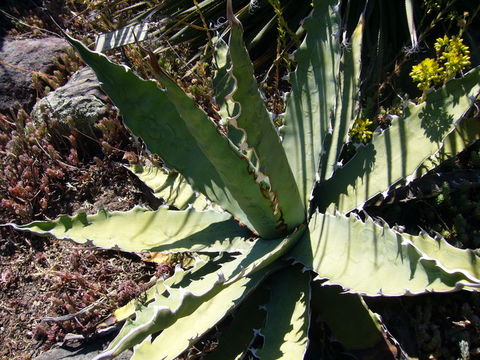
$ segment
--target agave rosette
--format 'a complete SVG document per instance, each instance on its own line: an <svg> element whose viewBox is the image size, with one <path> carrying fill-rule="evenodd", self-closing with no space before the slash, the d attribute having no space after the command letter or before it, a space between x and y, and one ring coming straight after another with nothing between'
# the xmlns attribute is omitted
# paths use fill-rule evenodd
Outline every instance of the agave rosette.
<svg viewBox="0 0 480 360"><path fill-rule="evenodd" d="M138 207L126 212L101 212L95 215L62 216L55 220L14 226L19 229L125 251L186 252L202 255L190 269L178 269L171 278L160 280L138 301L134 301L115 313L118 320L126 320L123 328L100 358L111 358L132 347L136 350L132 359L175 359L229 315L231 323L218 334L218 346L205 359L240 359L250 353L261 359L303 359L307 357L312 307L321 304L325 318L338 338L352 351L377 347L390 356L377 317L368 310L361 296L394 296L479 289L480 283L480 259L473 251L457 249L442 239L423 232L415 236L406 234L366 216L363 220L352 214L370 199L386 192L401 181L415 176L420 166L436 155L449 139L478 94L480 87L480 69L476 68L427 95L423 104L406 104L403 117L395 118L388 129L374 134L371 143L361 147L346 164L339 162L341 150L357 117L362 38L362 20L358 24L348 46L341 46L338 37L341 25L336 2L314 0L312 13L303 24L308 34L295 54L296 68L290 76L291 90L286 101L285 126L276 130L259 89L243 38L242 26L229 8L228 12L231 29L229 45L218 41L216 51L217 69L214 81L218 113L230 131L224 133L169 76L160 70L157 81L140 79L127 67L114 64L103 55L91 51L74 39L68 39L97 75L104 90L119 109L128 128L144 141L149 150L162 158L167 169L136 168L131 170L171 206L152 210ZM348 316L355 318L359 338L347 330L338 304L345 304ZM254 341L259 335L264 339L260 345Z"/></svg>

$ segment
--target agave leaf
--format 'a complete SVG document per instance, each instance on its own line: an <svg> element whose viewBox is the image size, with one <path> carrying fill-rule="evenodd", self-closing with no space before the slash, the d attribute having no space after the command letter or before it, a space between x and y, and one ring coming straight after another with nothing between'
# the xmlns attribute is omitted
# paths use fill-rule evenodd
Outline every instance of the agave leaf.
<svg viewBox="0 0 480 360"><path fill-rule="evenodd" d="M176 322L178 318L194 312L197 307L225 288L226 277L230 278L233 273L238 270L240 265L245 259L246 254L241 254L231 259L223 256L208 262L200 262L193 269L185 270L177 268L173 276L165 280L160 280L142 296L115 312L119 316L116 320L126 319L135 314L135 318L127 320L118 335L109 345L104 356L115 356L127 349L143 341L150 334L157 332L170 326Z"/></svg>
<svg viewBox="0 0 480 360"><path fill-rule="evenodd" d="M91 242L96 246L108 249L113 248L118 248L124 251L138 251L174 252L191 251L214 252L234 252L243 250L245 239L251 236L248 230L239 226L229 214L212 211L199 212L192 209L181 211L175 211L162 207L155 211L150 210L140 207L136 207L126 212L108 212L103 210L94 215L88 215L81 213L74 216L61 216L57 219L52 221L37 221L24 225L8 224L19 230L24 230L45 235L52 235L59 239L70 239L79 243Z"/></svg>
<svg viewBox="0 0 480 360"><path fill-rule="evenodd" d="M232 66L229 51L229 46L223 39L219 39L215 44L216 51L215 54L213 85L214 95L214 100L218 108L218 113L221 118L221 122L225 129L228 137L234 144L238 145L242 142L243 135L242 131L234 127L228 119L233 117L239 113L239 104L233 100L230 94L234 91L236 86L234 78L229 73ZM256 165L252 150L247 150L245 154L255 167Z"/></svg>
<svg viewBox="0 0 480 360"><path fill-rule="evenodd" d="M296 226L305 221L305 210L286 156L279 137L265 105L264 99L258 89L253 67L243 41L243 27L233 13L231 7L231 0L229 0L230 7L227 11L231 27L229 49L232 66L229 73L234 79L235 87L229 96L239 107L239 112L229 119L232 125L243 133L240 146L246 151L251 150L255 155L258 172L269 179L270 193L274 198L274 202L276 206L275 212L280 214L289 231L293 230Z"/></svg>
<svg viewBox="0 0 480 360"><path fill-rule="evenodd" d="M167 290L167 294L155 294L155 299L146 306L138 308L135 313L136 318L127 320L123 328L104 353L99 358L109 358L117 355L129 348L144 341L150 334L158 332L175 324L180 318L193 314L203 304L208 302L218 294L223 288L220 283L207 284L201 281L193 282L194 285L209 285L202 289L197 286L192 290L193 285L187 289L178 289L172 288Z"/></svg>
<svg viewBox="0 0 480 360"><path fill-rule="evenodd" d="M215 70L213 80L212 82L215 95L214 100L219 109L218 112L222 119L228 119L238 113L239 109L239 104L235 103L228 95L234 91L235 87L234 79L227 73L231 67L231 62L229 54L229 45L222 39L218 39L215 43L215 47L214 62L213 66Z"/></svg>
<svg viewBox="0 0 480 360"><path fill-rule="evenodd" d="M232 359L241 360L254 340L257 330L264 326L266 315L264 307L268 300L269 293L264 287L259 287L248 297L232 315L232 319L222 330L218 341L219 345L215 350L207 354L202 358L205 360L219 360Z"/></svg>
<svg viewBox="0 0 480 360"><path fill-rule="evenodd" d="M254 170L249 166L249 162L234 147L226 137L220 135L217 129L204 112L196 107L192 99L167 76L163 72L159 75L167 91L160 89L155 82L142 80L125 67L113 64L104 55L89 51L81 42L69 37L69 42L73 45L87 64L92 67L101 83L103 89L121 111L129 128L144 140L150 150L160 155L168 167L178 170L194 188L235 216L240 221L266 238L276 238L282 231L277 229L278 221L274 218L270 200L262 195L262 186L255 181Z"/></svg>
<svg viewBox="0 0 480 360"><path fill-rule="evenodd" d="M315 213L309 225L309 230L290 253L292 257L317 273L319 278L327 278L326 284L340 285L349 292L371 296L382 295L390 296L418 294L431 291L440 292L448 292L479 285L476 275L480 266L480 260L470 252L464 251L460 253L455 249L442 246L444 262L438 261L430 256L436 254L429 243L438 244L426 234L422 234L417 238L397 232L386 225L382 227L369 218L364 222L356 219L352 216L346 217L340 214L335 215ZM465 265L458 265L462 261L466 261ZM455 260L446 260L451 256ZM422 252L421 248L426 249L426 253Z"/></svg>
<svg viewBox="0 0 480 360"><path fill-rule="evenodd" d="M286 253L288 249L296 243L305 230L305 225L300 226L295 232L284 238L269 241L259 238L249 241L251 234L247 229L241 227L226 214L213 211L198 212L192 209L181 211L173 211L166 208L160 208L154 212L140 207L136 207L126 212L112 212L102 211L94 215L79 214L73 217L63 216L53 221L36 221L26 225L9 224L20 230L24 230L44 235L52 235L59 239L70 239L80 243L91 242L97 246L105 248L119 248L125 251L184 252L217 252L242 253L244 257L239 257L240 261L235 272L224 274L225 279L232 283L240 277L263 268Z"/></svg>
<svg viewBox="0 0 480 360"><path fill-rule="evenodd" d="M480 139L480 121L476 118L467 117L462 119L455 128L446 138L442 147L439 152L432 157L426 160L422 165L417 174L418 177L437 166L441 161L453 157L465 149L474 142Z"/></svg>
<svg viewBox="0 0 480 360"><path fill-rule="evenodd" d="M136 298L130 301L125 305L115 310L114 313L115 320L118 322L128 319L143 305L147 304L155 298L155 294L162 294L170 287L181 287L186 285L195 279L199 279L207 273L213 272L220 265L217 265L219 260L212 260L197 256L192 267L188 269L183 269L179 266L176 266L174 274L166 279L159 278L155 284L139 296Z"/></svg>
<svg viewBox="0 0 480 360"><path fill-rule="evenodd" d="M346 141L348 131L352 126L358 111L358 101L360 85L360 72L362 35L364 24L364 20L362 16L352 35L349 47L343 49L340 66L339 79L339 91L336 103L337 104L334 121L332 122L333 134L327 136L324 143L324 152L322 156L321 165L320 182L329 179L338 166L337 164L343 145Z"/></svg>
<svg viewBox="0 0 480 360"><path fill-rule="evenodd" d="M285 255L290 248L297 243L304 233L306 229L306 225L302 225L288 236L282 239L267 241L260 239L256 239L252 244L251 249L245 252L245 258L234 273L229 277L227 283L237 281L237 279L248 274L259 270L269 265L282 256Z"/></svg>
<svg viewBox="0 0 480 360"><path fill-rule="evenodd" d="M234 78L229 73L232 66L228 44L223 39L219 39L215 42L214 69L214 74L212 83L214 92L214 101L218 108L218 114L220 115L222 124L227 130L227 135L232 142L237 145L241 143L243 135L242 131L234 127L228 119L233 117L239 113L239 103L235 102L230 95L234 91L236 86ZM246 154L246 155L255 167L253 155L249 149Z"/></svg>
<svg viewBox="0 0 480 360"><path fill-rule="evenodd" d="M169 100L165 92L158 87L156 82L143 80L134 75L132 71L123 66L114 64L101 54L89 51L82 43L72 38L67 38L80 54L84 60L95 72L102 85L102 89L107 93L122 113L125 122L132 132L143 139L150 151L161 156L167 167L178 170L192 187L203 194L214 203L221 204L224 209L234 214L248 225L248 222L237 203L225 185L222 179L209 160L204 154L180 117L175 107ZM126 92L125 88L131 90Z"/></svg>
<svg viewBox="0 0 480 360"><path fill-rule="evenodd" d="M254 355L263 360L275 359L302 360L306 352L308 344L308 333L310 317L310 285L311 277L308 272L302 273L301 268L297 266L296 267L283 269L271 276L269 283L271 287L271 296L270 300L266 306L267 314L266 325L259 331L264 339L262 348L256 351Z"/></svg>
<svg viewBox="0 0 480 360"><path fill-rule="evenodd" d="M297 68L291 75L290 80L292 88L286 103L285 123L283 145L304 205L308 208L314 181L317 179L322 143L331 130L331 123L335 110L336 96L338 92L338 77L340 50L336 36L339 32L339 17L334 6L338 5L336 0L321 1L317 0L314 4L314 10L310 18L306 19L304 24L307 34L302 44L295 54Z"/></svg>
<svg viewBox="0 0 480 360"><path fill-rule="evenodd" d="M390 127L381 133L374 135L372 143L359 149L356 155L342 168L338 169L331 179L321 184L318 189L319 208L324 209L330 204L335 203L339 211L343 213L362 206L366 201L374 196L387 190L399 181L414 174L421 164L428 158L439 151L445 137L454 130L456 124L472 104L480 90L480 66L465 74L464 78L452 80L440 89L429 94L425 102L417 105L411 104L405 108L403 118L395 119Z"/></svg>
<svg viewBox="0 0 480 360"><path fill-rule="evenodd" d="M173 359L177 357L190 346L200 339L201 337L241 303L262 281L265 277L273 271L278 269L278 265L272 265L249 276L240 278L239 280L231 284L216 288L209 298L205 298L195 311L178 318L174 325L164 330L153 340L149 337L136 348L132 360L159 358L166 360Z"/></svg>
<svg viewBox="0 0 480 360"><path fill-rule="evenodd" d="M144 302L152 299L154 293L155 300L136 311L137 315L136 319L127 323L109 348L117 354L133 345L132 341L136 344L143 340L150 333L161 330L171 325L171 321L175 322L177 318L177 313L183 305L183 298L180 297L181 303L177 305L177 297L173 297L174 303L180 308L172 314L157 311L156 309L166 307L172 310L172 303L169 297L178 292L190 292L194 294L213 294L232 284L236 283L248 276L261 272L287 251L298 239L304 231L303 226L292 235L280 241L267 241L260 239L242 242L243 248L237 248L238 253L231 261L215 264L202 265L200 271L182 272L170 279L158 282L154 290L149 290L143 300ZM131 315L132 305L121 311L123 317ZM165 290L171 293L168 297L162 295ZM200 299L195 306L201 303Z"/></svg>
<svg viewBox="0 0 480 360"><path fill-rule="evenodd" d="M192 100L180 87L164 74L160 73L159 78L166 88L168 97L176 106L178 111L205 154L211 161L247 216L254 229L264 238L274 238L285 232L284 221L280 214L273 213L277 203L277 199L271 197L267 185L253 167L246 156L239 152L226 136L221 136L219 131L203 111L197 108Z"/></svg>
<svg viewBox="0 0 480 360"><path fill-rule="evenodd" d="M226 287L224 273L228 275L234 271L242 260L242 256L229 260L223 256L205 264L200 264L200 268L191 271L177 270L174 276L164 281L158 281L155 286L144 294L145 298L140 298L134 305L135 318L128 319L117 336L110 344L103 356L115 356L146 339L148 335L162 330L172 325L180 318L195 312L200 305L214 296ZM124 317L129 317L133 314L130 305L119 313Z"/></svg>
<svg viewBox="0 0 480 360"><path fill-rule="evenodd" d="M341 294L341 287L333 286L322 286L319 282L315 282L312 291L312 307L321 319L327 323L332 332L334 337L350 352L356 355L368 353L370 359L394 359L393 355L389 349L384 337L382 326L378 315L369 310L362 297L356 294Z"/></svg>
<svg viewBox="0 0 480 360"><path fill-rule="evenodd" d="M437 237L433 239L425 233L423 233L419 236L415 236L404 234L404 237L408 237L412 241L413 245L428 257L436 260L441 267L451 270L463 273L477 283L480 283L480 259L477 254L477 253L470 249L460 249L455 247L448 243L445 239L438 235Z"/></svg>
<svg viewBox="0 0 480 360"><path fill-rule="evenodd" d="M134 174L146 185L153 191L155 197L162 199L169 205L173 206L180 210L185 210L190 206L199 211L206 210L210 207L208 201L204 195L196 193L186 181L182 175L176 172L169 172L159 167L152 167L137 165L126 167Z"/></svg>

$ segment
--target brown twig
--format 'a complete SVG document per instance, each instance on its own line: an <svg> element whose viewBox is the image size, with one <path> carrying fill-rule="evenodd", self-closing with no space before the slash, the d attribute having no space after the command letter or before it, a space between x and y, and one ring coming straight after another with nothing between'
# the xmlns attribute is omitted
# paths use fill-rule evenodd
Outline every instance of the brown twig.
<svg viewBox="0 0 480 360"><path fill-rule="evenodd" d="M40 320L43 322L56 322L70 320L75 318L80 315L84 314L98 306L99 304L105 300L104 296L98 300L77 312L75 313L62 316L54 317L45 317Z"/></svg>
<svg viewBox="0 0 480 360"><path fill-rule="evenodd" d="M3 65L20 71L29 73L33 75L37 75L36 74L45 76L49 78L50 79L54 80L56 78L53 76L42 72L34 71L30 70L17 65L14 65L0 60L0 65Z"/></svg>

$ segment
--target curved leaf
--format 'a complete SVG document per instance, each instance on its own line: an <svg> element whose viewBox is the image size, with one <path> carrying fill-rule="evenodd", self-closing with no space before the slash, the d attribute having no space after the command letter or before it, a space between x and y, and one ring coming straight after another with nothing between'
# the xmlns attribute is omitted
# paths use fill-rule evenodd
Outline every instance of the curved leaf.
<svg viewBox="0 0 480 360"><path fill-rule="evenodd" d="M208 201L203 194L197 194L186 181L181 174L174 172L169 172L159 167L151 167L138 165L126 167L141 180L146 185L153 191L155 197L162 199L169 205L171 205L181 210L185 210L190 206L199 211L208 209L209 207Z"/></svg>
<svg viewBox="0 0 480 360"><path fill-rule="evenodd" d="M291 267L279 271L271 276L269 282L271 289L271 297L266 306L267 316L266 325L259 331L264 339L262 348L255 351L255 355L262 360L278 359L293 360L303 360L305 354L308 346L308 332L310 320L310 285L311 277L308 272L302 273L301 268L297 266L293 268Z"/></svg>
<svg viewBox="0 0 480 360"><path fill-rule="evenodd" d="M222 39L217 39L215 43L214 63L212 65L214 69L214 75L212 80L214 93L214 101L218 108L218 112L223 121L229 118L234 116L239 110L238 106L228 95L232 93L235 87L234 79L228 73L231 66L231 62L228 44Z"/></svg>
<svg viewBox="0 0 480 360"><path fill-rule="evenodd" d="M270 186L269 196L273 198L276 213L280 215L289 232L305 221L305 210L284 150L277 132L266 108L264 100L258 89L253 67L243 41L243 31L242 26L232 13L228 13L231 29L229 48L232 66L229 72L234 81L235 87L228 97L238 105L238 112L230 119L230 123L242 133L241 145L245 147L245 151L251 150L255 154L257 171L268 178Z"/></svg>
<svg viewBox="0 0 480 360"><path fill-rule="evenodd" d="M197 212L193 209L178 211L171 210L162 207L155 211L135 206L132 210L125 212L113 212L101 211L94 215L88 215L81 213L74 216L62 216L52 221L37 221L24 225L8 224L19 230L24 230L45 235L52 235L59 239L70 239L79 243L91 242L96 246L108 249L118 248L124 251L135 251L178 252L186 251L221 252L234 252L243 249L245 240L252 235L247 229L240 227L229 214L212 211Z"/></svg>
<svg viewBox="0 0 480 360"><path fill-rule="evenodd" d="M159 281L153 289L145 293L146 298L135 303L135 318L128 319L117 336L109 345L106 351L99 356L100 359L118 355L127 349L144 341L149 335L160 331L174 325L179 318L192 314L204 302L208 301L226 287L223 273L229 274L235 270L243 257L236 258L229 260L222 257L204 264L200 264L200 268L190 271L179 270L173 277L163 281ZM130 317L133 313L130 306L119 312L124 316Z"/></svg>
<svg viewBox="0 0 480 360"><path fill-rule="evenodd" d="M270 197L268 193L268 184L263 182L246 156L240 153L227 137L223 136L215 125L207 116L204 111L199 109L194 103L193 99L186 94L178 85L165 74L161 72L158 77L166 89L167 95L170 100L176 107L178 112L199 145L202 151L212 163L224 182L246 215L248 224L264 238L275 238L285 233L285 229L279 214L275 214L275 199ZM223 207L222 203L218 204Z"/></svg>
<svg viewBox="0 0 480 360"><path fill-rule="evenodd" d="M124 117L126 123L132 132L144 140L149 150L160 155L168 167L173 168L180 172L193 187L215 203L234 215L240 221L267 238L274 238L282 233L276 227L279 222L274 218L270 200L262 196L262 185L258 184L248 160L237 151L227 138L221 135L213 123L204 112L196 107L193 100L167 76L161 72L159 75L166 90L160 89L155 82L142 80L125 67L114 64L101 54L90 51L80 42L68 36L68 41L74 46L84 60L95 72L102 85L102 89L109 95Z"/></svg>
<svg viewBox="0 0 480 360"><path fill-rule="evenodd" d="M317 313L321 320L325 321L331 330L336 340L340 341L347 350L355 355L365 355L358 358L393 360L396 359L391 352L385 340L381 322L378 315L369 310L362 297L356 294L343 294L341 288L336 286L323 286L315 281L312 292L312 306L315 316Z"/></svg>
<svg viewBox="0 0 480 360"><path fill-rule="evenodd" d="M156 283L138 297L132 300L125 305L115 310L114 315L116 321L119 322L127 319L134 315L135 311L153 300L156 294L162 294L170 287L180 287L187 286L193 279L202 277L207 273L213 272L220 265L216 265L224 258L210 261L201 257L197 257L194 262L194 266L186 270L177 265L175 269L174 274L166 279L157 279Z"/></svg>
<svg viewBox="0 0 480 360"><path fill-rule="evenodd" d="M304 231L303 227L289 237L279 241L257 239L253 241L242 241L243 248L237 248L240 254L234 255L233 259L228 261L220 260L215 264L201 264L200 271L196 270L189 272L181 271L168 280L158 282L154 290L150 290L145 294L144 301L149 301L155 298L152 302L136 311L137 315L136 319L128 322L108 349L115 355L139 342L149 334L166 328L178 319L177 310L173 311L170 297L178 292L191 292L195 294L208 294L215 296L216 292L249 276L254 276L270 266L282 266L278 261L275 265L271 265L274 261L284 254L298 239ZM123 317L132 315L132 304L120 312ZM175 305L180 307L184 306L182 296L178 302L176 297L172 297ZM172 310L165 313L157 309L165 307ZM199 306L204 301L208 299L198 299L195 306ZM165 291L169 292L171 296L164 295Z"/></svg>
<svg viewBox="0 0 480 360"><path fill-rule="evenodd" d="M459 272L463 273L477 283L480 283L480 259L475 251L468 249L460 249L455 247L448 243L445 239L438 235L437 237L433 239L425 233L423 233L419 236L414 236L403 234L403 236L409 238L412 242L414 246L427 256L436 260L439 265L451 271Z"/></svg>
<svg viewBox="0 0 480 360"><path fill-rule="evenodd" d="M197 341L209 330L240 304L261 282L270 272L276 270L278 266L273 266L264 269L249 276L240 279L232 284L215 289L208 298L203 299L202 303L197 307L195 311L178 318L174 325L164 330L153 340L149 337L136 348L132 360L137 359L147 359L158 358L166 360L170 360L175 358Z"/></svg>
<svg viewBox="0 0 480 360"><path fill-rule="evenodd" d="M339 16L335 8L338 1L334 0L317 1L314 4L314 10L311 17L305 20L304 26L307 32L305 39L295 54L297 68L290 78L292 89L287 99L286 107L283 145L304 205L308 208L313 185L318 175L319 164L323 140L331 131L331 123L335 110L340 53L339 42L335 36L339 34Z"/></svg>
<svg viewBox="0 0 480 360"><path fill-rule="evenodd" d="M202 360L220 360L233 359L237 360L242 359L255 338L256 332L264 325L266 314L264 307L268 300L269 292L263 287L259 287L248 297L232 315L231 321L223 329L221 326L221 333L218 340L218 347L213 351L204 356Z"/></svg>
<svg viewBox="0 0 480 360"><path fill-rule="evenodd" d="M332 122L333 131L325 139L323 146L323 152L321 161L320 182L329 179L337 168L340 154L343 146L347 138L348 132L355 120L358 110L358 101L360 89L360 72L362 35L364 24L364 19L362 16L352 35L349 47L342 48L342 55L338 80L338 86L339 90L336 102L336 107L335 116Z"/></svg>
<svg viewBox="0 0 480 360"><path fill-rule="evenodd" d="M442 260L438 261L429 254L435 255L430 245L436 241L424 234L419 237L400 234L387 226L381 227L369 218L364 222L356 219L352 216L348 218L342 215L335 215L315 213L309 225L309 232L298 243L289 255L317 273L319 278L327 278L326 284L340 285L349 292L372 296L383 295L391 296L429 292L448 292L479 285L480 283L476 277L480 266L479 258L471 253L464 251L460 253L455 249L443 247ZM451 256L456 260L447 260ZM465 261L463 266L457 263ZM476 269L473 273L470 269Z"/></svg>
<svg viewBox="0 0 480 360"><path fill-rule="evenodd" d="M480 66L465 74L464 78L452 80L440 89L429 94L425 102L417 105L411 104L405 109L403 118L395 119L391 127L373 137L372 143L360 148L356 155L342 168L338 169L331 179L321 184L318 189L318 199L321 209L327 208L330 204L335 203L338 210L343 213L362 206L366 201L374 196L387 190L399 181L413 175L425 159L438 152L446 136L454 130L456 124L472 104L480 90Z"/></svg>

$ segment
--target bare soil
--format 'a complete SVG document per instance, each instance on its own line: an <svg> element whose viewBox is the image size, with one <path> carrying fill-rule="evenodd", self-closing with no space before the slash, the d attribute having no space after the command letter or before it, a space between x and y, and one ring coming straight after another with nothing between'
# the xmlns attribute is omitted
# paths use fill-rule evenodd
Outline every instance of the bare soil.
<svg viewBox="0 0 480 360"><path fill-rule="evenodd" d="M80 335L86 339L95 335L98 330L109 326L103 323L117 307L121 306L146 289L146 285L158 271L156 264L144 262L139 256L116 251L95 249L70 242L53 240L49 238L34 236L3 227L0 231L0 333L0 359L29 359L68 337L78 339ZM63 201L67 201L69 206L58 204L57 209L67 208L80 209L92 214L101 208L109 210L127 210L143 200L140 192L125 169L116 164L106 162L101 165L105 167L99 170L97 165L87 165L77 175L84 176L88 173L97 180L94 187L87 189L89 193L99 195L94 203L86 199L81 202L81 196L73 203L67 200L70 194L65 194ZM4 214L0 221L3 223L15 220ZM64 316L78 313L84 309L88 310L77 316Z"/></svg>

